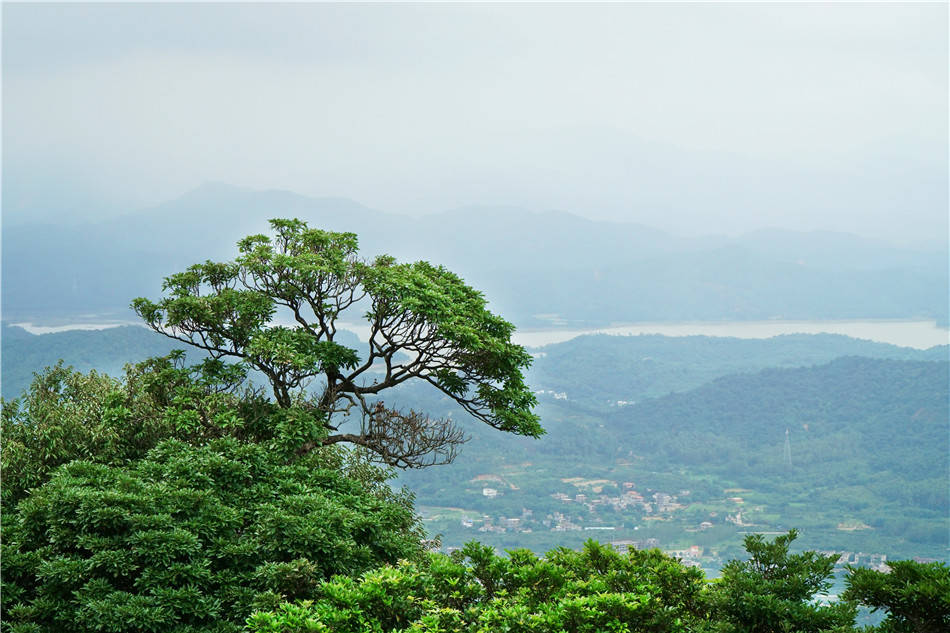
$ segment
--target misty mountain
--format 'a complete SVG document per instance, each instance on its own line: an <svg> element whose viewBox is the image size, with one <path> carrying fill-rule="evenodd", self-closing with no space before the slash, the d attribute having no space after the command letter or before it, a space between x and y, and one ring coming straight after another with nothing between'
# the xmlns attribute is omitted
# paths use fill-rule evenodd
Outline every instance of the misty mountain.
<svg viewBox="0 0 950 633"><path fill-rule="evenodd" d="M233 258L238 238L266 230L269 217L300 217L315 227L358 233L365 257L386 252L402 260L427 259L447 266L485 293L497 310L521 324L539 324L537 315L556 314L565 321L592 323L647 320L807 318L892 318L925 317L946 320L947 252L901 248L844 234L765 231L738 237L681 238L643 225L593 221L560 211L536 212L510 207L474 207L417 218L385 213L346 199L308 197L284 191L252 191L211 183L154 208L109 221L66 227L27 225L9 227L3 234L3 315L8 319L101 312L125 313L131 297L158 295L162 278L201 260Z"/></svg>
<svg viewBox="0 0 950 633"><path fill-rule="evenodd" d="M804 266L816 266L830 268L879 271L895 268L905 268L922 270L936 270L947 265L947 250L931 245L922 245L917 248L897 248L881 240L870 239L847 233L824 231L813 231L807 232L771 229L753 231L733 239L729 243L758 254L766 254L775 259Z"/></svg>

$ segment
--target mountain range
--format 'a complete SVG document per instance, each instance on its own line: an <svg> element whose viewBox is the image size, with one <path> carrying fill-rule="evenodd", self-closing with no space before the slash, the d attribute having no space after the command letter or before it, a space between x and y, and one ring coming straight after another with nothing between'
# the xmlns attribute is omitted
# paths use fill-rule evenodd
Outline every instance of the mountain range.
<svg viewBox="0 0 950 633"><path fill-rule="evenodd" d="M162 278L198 261L233 258L238 238L266 230L269 217L299 217L314 227L358 233L364 256L386 252L402 260L426 259L452 269L486 294L495 309L521 326L546 324L546 316L555 315L563 322L592 325L619 321L880 318L931 318L947 323L948 254L945 247L901 247L844 233L803 233L779 230L759 231L739 236L679 237L644 225L594 221L561 211L538 212L514 207L467 207L421 217L390 214L341 198L312 198L285 191L254 191L210 183L154 208L105 222L59 225L21 224L4 228L2 294L5 320L62 317L91 313L125 315L131 297L158 295Z"/></svg>

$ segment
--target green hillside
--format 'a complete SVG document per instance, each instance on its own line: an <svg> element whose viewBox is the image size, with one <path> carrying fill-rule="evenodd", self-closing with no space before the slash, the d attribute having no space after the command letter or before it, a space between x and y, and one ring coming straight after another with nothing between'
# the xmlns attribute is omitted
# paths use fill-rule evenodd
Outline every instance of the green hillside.
<svg viewBox="0 0 950 633"><path fill-rule="evenodd" d="M180 349L187 346L143 327L125 326L89 331L76 330L39 335L33 335L19 327L5 325L2 330L2 396L7 399L16 398L28 387L35 373L62 360L65 365L84 372L94 370L116 377L121 375L126 363L135 363L150 357L168 354L173 349ZM356 336L348 331L340 331L337 338L345 345L357 346ZM195 350L190 350L187 358L194 360L200 357Z"/></svg>
<svg viewBox="0 0 950 633"><path fill-rule="evenodd" d="M594 528L613 528L597 534L615 539L657 537L665 548L698 544L712 550L735 553L743 532L801 527L807 547L899 555L945 556L947 547L948 401L948 362L845 357L821 366L766 370L723 377L692 390L602 412L565 400L545 400L540 410L548 435L539 442L502 442L499 438L478 433L466 449L464 463L429 472L407 473L402 477L416 492L421 506L432 506L431 529L442 531L446 545L461 542L484 522L463 528L462 519L485 516L523 519L517 529L476 534L504 545L545 546L589 537ZM626 484L653 507L632 504L620 509L615 501L626 493ZM551 531L558 523L555 512L566 516L565 531ZM785 459L785 429L789 429L790 466ZM481 493L486 486L499 490L492 499ZM660 511L658 501L668 497L668 510ZM450 505L465 511L453 514L443 508Z"/></svg>
<svg viewBox="0 0 950 633"><path fill-rule="evenodd" d="M572 402L599 408L616 406L618 400L630 402L696 388L718 377L739 373L749 373L772 367L799 367L826 363L843 356L856 356L902 360L950 360L950 347L942 346L921 350L830 334L791 334L765 339L748 339L702 336L672 337L657 335L622 336L588 335L535 350L537 357L528 377L535 388L566 393Z"/></svg>

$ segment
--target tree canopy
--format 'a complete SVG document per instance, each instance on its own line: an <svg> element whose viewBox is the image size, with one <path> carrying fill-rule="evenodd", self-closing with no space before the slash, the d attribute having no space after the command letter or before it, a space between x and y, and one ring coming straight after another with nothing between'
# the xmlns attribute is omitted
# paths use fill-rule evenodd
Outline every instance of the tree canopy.
<svg viewBox="0 0 950 633"><path fill-rule="evenodd" d="M164 279L165 296L156 302L138 297L131 306L153 330L207 352L214 359L234 358L266 376L280 407L301 406L315 410L324 423L325 436L299 446L303 453L321 445L348 442L369 448L387 465L417 467L451 461L466 435L452 421L387 406L378 395L411 379L427 381L477 419L500 430L538 438L543 431L532 409L536 401L521 372L530 365L531 355L510 340L515 326L488 310L484 296L447 269L424 262L400 263L388 255L368 261L359 258L357 235L312 229L298 219L272 219L273 236L251 235L238 242L239 256L233 261L200 263ZM368 343L361 353L336 341L342 322L362 319L369 325ZM349 419L359 417L359 431L348 432L340 427ZM321 391L308 397L305 388L318 379Z"/></svg>
<svg viewBox="0 0 950 633"><path fill-rule="evenodd" d="M588 540L581 552L559 547L540 558L528 550L510 550L507 556L498 556L491 547L472 542L450 556L434 553L421 562L406 562L374 570L357 577L335 578L321 584L317 600L282 604L277 610L256 612L248 621L248 633L295 633L305 631L320 633L361 633L367 630L382 633L484 633L503 631L524 633L634 631L646 633L685 633L702 617L699 597L703 588L702 571L685 567L657 550L620 552Z"/></svg>
<svg viewBox="0 0 950 633"><path fill-rule="evenodd" d="M722 576L707 595L711 630L717 633L771 633L780 631L815 632L838 630L851 630L855 616L854 604L843 602L823 605L817 598L831 587L835 556L826 556L812 551L790 554L790 544L798 537L795 529L768 542L760 533L745 536L744 545L749 557L747 561L731 560L722 568Z"/></svg>
<svg viewBox="0 0 950 633"><path fill-rule="evenodd" d="M296 458L268 446L225 437L198 446L166 439L141 458L119 466L76 460L58 468L4 519L2 607L4 631L236 633L253 610L275 608L283 601L313 597L320 582L338 574L357 575L377 566L422 556L421 531L412 509L411 496L368 485L334 462L333 448Z"/></svg>
<svg viewBox="0 0 950 633"><path fill-rule="evenodd" d="M887 616L879 629L883 633L937 633L950 630L950 566L941 561L926 563L909 560L888 561L886 571L850 567L844 599L858 602L875 610L886 610Z"/></svg>

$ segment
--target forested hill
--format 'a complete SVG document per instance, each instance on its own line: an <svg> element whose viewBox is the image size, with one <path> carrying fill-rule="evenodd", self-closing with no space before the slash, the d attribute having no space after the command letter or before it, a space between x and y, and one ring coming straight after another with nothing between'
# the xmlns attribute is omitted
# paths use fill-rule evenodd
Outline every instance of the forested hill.
<svg viewBox="0 0 950 633"><path fill-rule="evenodd" d="M125 364L140 362L150 357L166 355L172 350L187 348L186 344L166 337L144 327L134 326L123 326L97 330L76 330L38 335L31 334L20 327L5 325L2 330L2 396L7 399L17 398L29 386L34 374L62 360L65 365L84 372L94 370L115 377L122 376ZM355 335L346 330L339 330L336 340L358 350L360 346ZM196 350L186 350L191 361L196 362L200 355Z"/></svg>
<svg viewBox="0 0 950 633"><path fill-rule="evenodd" d="M826 471L831 463L858 460L877 470L896 469L910 476L927 472L937 475L947 470L948 362L924 362L846 357L815 368L767 369L755 374L724 377L684 394L673 394L619 409L608 417L611 431L637 454L651 454L653 460L665 455L672 463L707 465L719 471L751 472L761 468L786 470L783 447L786 428L792 445L792 471Z"/></svg>
<svg viewBox="0 0 950 633"><path fill-rule="evenodd" d="M528 383L541 392L539 412L548 434L540 441L517 438L477 425L468 425L473 438L455 464L403 474L423 506L459 506L475 515L518 516L523 508L536 512L534 531L506 534L497 545L548 548L575 533L553 532L542 523L550 513L567 509L549 495L572 490L565 480L574 477L636 482L662 492L692 489L690 507L662 521L643 524L636 537L656 536L667 546L694 536L685 531L719 511L715 532L704 533L709 545L738 546L740 527L721 524L728 507L724 490L738 487L763 510L742 515L761 529L803 528L808 546L907 555L942 552L946 544L948 445L948 347L915 350L832 335L789 335L766 340L649 336L588 336L538 350ZM61 359L80 370L97 369L118 375L123 365L182 346L138 326L35 336L15 327L3 328L3 396L17 397L33 373ZM437 393L419 386L394 393L393 404L446 415L457 412ZM477 535L454 520L432 525L448 545L461 544ZM517 486L498 499L483 498L481 474L500 474ZM585 516L587 521L641 523L637 513L621 517ZM789 429L791 468L784 461L785 428ZM872 526L858 531L841 531L838 524ZM345 344L357 345L350 334Z"/></svg>
<svg viewBox="0 0 950 633"><path fill-rule="evenodd" d="M616 321L751 319L905 318L909 316L947 320L947 252L945 248L910 249L845 234L762 231L733 238L718 236L685 239L643 225L594 221L563 212L496 207L466 209L413 218L370 209L348 199L307 197L284 191L253 191L209 184L159 206L107 222L56 227L29 225L4 227L2 297L6 316L19 319L98 312L125 312L130 298L156 293L161 279L196 261L230 257L238 238L265 230L268 218L297 217L318 228L359 232L363 255L386 252L404 261L423 259L444 265L486 293L495 309L518 323L544 324L538 315L555 313L569 322L606 323Z"/></svg>
<svg viewBox="0 0 950 633"><path fill-rule="evenodd" d="M658 335L622 336L588 335L535 350L535 360L528 377L533 388L567 393L572 402L598 408L611 407L619 400L634 401L692 389L718 377L736 373L754 372L769 367L793 367L820 364L847 355L908 360L950 360L950 346L920 350L830 334L793 334L764 339L745 339L703 336L673 337ZM2 330L2 397L15 398L28 386L34 372L55 364L59 359L81 371L95 370L119 376L124 364L163 354L183 345L142 327L126 326L93 331L71 331L35 336L19 327L5 325ZM351 345L360 349L354 338L347 334Z"/></svg>
<svg viewBox="0 0 950 633"><path fill-rule="evenodd" d="M947 547L946 519L950 504L946 481L950 466L950 439L947 434L948 406L948 362L922 362L848 357L818 367L764 370L758 374L724 377L684 394L673 394L620 410L606 419L609 440L646 467L697 473L762 493L774 518L771 526L794 525L810 528L810 538L829 547L845 547L849 541L841 525L856 525L866 530L860 546L874 552ZM784 446L788 428L788 454Z"/></svg>
<svg viewBox="0 0 950 633"><path fill-rule="evenodd" d="M903 360L950 360L950 346L941 346L920 350L830 334L793 334L764 339L745 339L701 336L671 337L656 335L624 336L590 335L535 350L537 356L528 378L535 388L565 393L572 402L598 408L616 406L617 401L632 402L696 388L716 378L732 374L756 372L769 367L800 367L824 364L842 356L857 356Z"/></svg>
<svg viewBox="0 0 950 633"><path fill-rule="evenodd" d="M690 490L686 509L642 526L638 538L647 533L685 545L699 538L688 531L706 520L720 527L732 496L744 497L743 524L702 537L708 545L738 542L735 534L752 526L761 531L801 528L810 547L909 555L935 555L947 546L946 519L950 506L946 484L950 444L947 432L949 362L842 357L821 365L768 369L719 377L699 387L629 404L595 408L550 394L541 394L541 413L548 433L541 442L505 443L493 434L481 433L466 447L464 465L446 467L438 472L408 473L404 479L412 484L422 505L445 505L444 499L472 499L472 512L490 513L503 505L509 513L524 507L540 516L572 508L548 497L558 491L572 495L571 478L613 482L632 481L654 491ZM479 482L472 477L486 473L500 474L519 490L506 492L504 503L478 501ZM464 542L466 534L449 523L441 523L445 543ZM611 525L616 516L578 514L589 525ZM544 528L535 526L535 535L518 535L519 542L546 542ZM610 367L589 376L591 380L614 380ZM789 432L790 465L785 459L786 428ZM637 515L623 516L630 524L641 519ZM512 545L514 536L498 543ZM661 376L655 383L670 386ZM624 374L631 381L637 373Z"/></svg>

